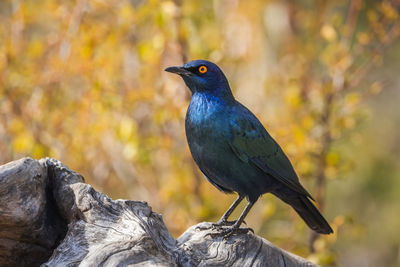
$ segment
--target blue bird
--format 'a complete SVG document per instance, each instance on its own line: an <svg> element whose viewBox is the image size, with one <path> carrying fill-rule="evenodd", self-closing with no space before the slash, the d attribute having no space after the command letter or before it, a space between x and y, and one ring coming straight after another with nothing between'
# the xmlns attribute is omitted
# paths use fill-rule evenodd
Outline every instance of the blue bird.
<svg viewBox="0 0 400 267"><path fill-rule="evenodd" d="M180 75L192 94L191 100L186 114L185 125L187 141L194 160L208 181L220 190L226 193L237 193L238 197L217 223L214 226L232 225L223 233L230 234L241 229L247 231L252 229L239 227L258 198L265 193L271 193L294 208L294 209L311 229L322 234L329 234L334 232L327 222L310 200L312 197L300 183L297 175L291 163L279 145L269 134L253 113L235 99L232 93L228 82L224 74L216 64L205 60L193 60L181 66L167 67L165 71ZM236 221L229 222L228 219L232 212L245 197L248 203L241 215Z"/></svg>

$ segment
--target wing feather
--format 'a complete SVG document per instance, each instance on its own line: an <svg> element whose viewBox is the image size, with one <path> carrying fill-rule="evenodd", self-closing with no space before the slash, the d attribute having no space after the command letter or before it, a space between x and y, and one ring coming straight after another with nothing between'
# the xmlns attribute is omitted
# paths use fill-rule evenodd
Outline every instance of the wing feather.
<svg viewBox="0 0 400 267"><path fill-rule="evenodd" d="M244 116L239 119L235 119L231 120L232 139L230 145L235 155L241 160L245 162L251 163L264 172L275 178L292 189L304 195L313 199L300 183L297 175L291 163L281 148L265 129L255 116L250 113L249 117Z"/></svg>

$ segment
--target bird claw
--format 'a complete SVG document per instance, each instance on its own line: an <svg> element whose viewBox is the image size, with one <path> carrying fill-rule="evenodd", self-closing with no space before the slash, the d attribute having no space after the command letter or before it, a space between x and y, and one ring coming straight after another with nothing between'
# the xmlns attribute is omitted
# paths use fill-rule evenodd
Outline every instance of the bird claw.
<svg viewBox="0 0 400 267"><path fill-rule="evenodd" d="M204 226L197 226L195 229L199 231L207 230L211 228L213 229L217 229L221 228L225 226L230 226L234 225L237 221L237 220L230 221L224 220L219 220L219 221L210 225ZM247 222L243 221L244 224L247 224L245 223Z"/></svg>
<svg viewBox="0 0 400 267"><path fill-rule="evenodd" d="M215 228L219 228L225 226L231 226L235 224L236 224L237 220L230 221L224 220L220 220L217 222L212 224L212 227ZM247 223L245 221L241 222L247 225Z"/></svg>
<svg viewBox="0 0 400 267"><path fill-rule="evenodd" d="M246 228L237 228L229 227L231 228L223 229L225 230L218 232L208 233L204 236L209 236L213 238L216 237L222 237L225 239L229 237L234 234L247 234L250 230L254 235L254 231L253 229L248 227Z"/></svg>
<svg viewBox="0 0 400 267"><path fill-rule="evenodd" d="M197 231L201 231L206 230L213 229L213 230L221 228L225 226L231 226L237 221L226 221L222 222L212 223L211 225L203 226L198 226L195 228Z"/></svg>
<svg viewBox="0 0 400 267"><path fill-rule="evenodd" d="M235 224L236 222L236 220L232 221L223 220L219 220L218 222L212 224L212 225L214 228L218 228L224 226L231 226Z"/></svg>

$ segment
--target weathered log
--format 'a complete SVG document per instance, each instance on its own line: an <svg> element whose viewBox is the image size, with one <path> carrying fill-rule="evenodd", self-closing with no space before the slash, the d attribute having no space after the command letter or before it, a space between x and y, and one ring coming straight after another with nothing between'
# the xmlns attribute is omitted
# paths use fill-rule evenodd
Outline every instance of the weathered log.
<svg viewBox="0 0 400 267"><path fill-rule="evenodd" d="M201 223L191 227L176 240L170 235L160 215L154 212L145 202L125 200L113 200L84 183L82 176L70 170L57 160L47 158L37 161L30 158L26 158L0 166L0 266L37 266L41 264L47 266L203 266L316 266L306 260L278 248L266 240L251 233L243 234L235 234L226 238L216 235L221 229L212 228L210 223Z"/></svg>

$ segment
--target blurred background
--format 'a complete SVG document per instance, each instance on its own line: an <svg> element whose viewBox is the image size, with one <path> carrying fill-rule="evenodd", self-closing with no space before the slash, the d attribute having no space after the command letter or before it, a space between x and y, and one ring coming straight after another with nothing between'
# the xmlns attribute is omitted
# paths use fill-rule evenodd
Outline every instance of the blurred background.
<svg viewBox="0 0 400 267"><path fill-rule="evenodd" d="M283 248L325 266L400 266L400 111L399 106L400 88L400 10L399 1L352 1L206 0L201 1L117 0L1 0L0 5L0 164L27 156L35 158L54 157L84 176L94 188L112 197L148 201L156 213L161 213L173 236L177 237L190 226L201 221L217 221L236 196L221 193L205 180L192 160L185 138L184 117L191 95L179 77L165 73L163 68L194 59L208 59L218 64L228 77L236 98L251 109L285 150L306 187L316 199L319 206L336 232L331 236L314 236L293 210L273 196L265 195L255 205L246 220L256 233ZM238 216L246 202L242 204L233 216Z"/></svg>

